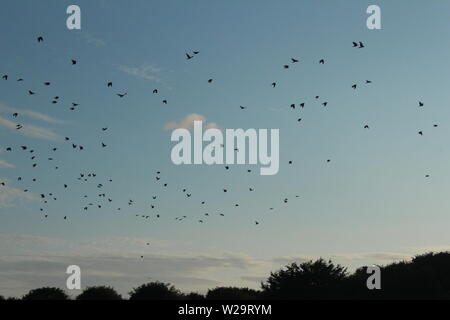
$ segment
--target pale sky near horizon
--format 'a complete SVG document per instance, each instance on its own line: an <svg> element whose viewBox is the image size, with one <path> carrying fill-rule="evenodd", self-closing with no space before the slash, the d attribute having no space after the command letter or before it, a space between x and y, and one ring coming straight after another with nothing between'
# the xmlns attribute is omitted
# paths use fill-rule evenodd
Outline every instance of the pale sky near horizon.
<svg viewBox="0 0 450 320"><path fill-rule="evenodd" d="M0 296L20 295L37 286L65 284L65 268L70 264L81 265L83 285L110 284L125 294L133 287L151 280L168 281L184 291L202 291L223 284L257 288L261 279L289 262L318 257L330 258L352 269L369 263L384 264L430 250L446 250L450 245L449 186L450 126L448 54L450 47L444 33L450 26L450 2L402 1L180 1L30 1L4 1L0 13L0 75L8 74L8 80L0 79L0 182L7 182L0 190ZM280 170L276 176L259 176L259 166L230 166L174 166L170 159L171 141L167 123L180 123L193 113L220 128L280 128ZM66 29L66 7L72 3L81 6L82 30ZM373 3L381 6L382 30L368 30L366 8ZM40 193L53 193L57 199L43 206ZM77 180L80 174L94 172L98 176L86 182ZM353 48L352 41L363 41L365 49ZM197 50L201 52L189 61L184 54ZM24 130L11 129L11 123L25 124ZM84 145L85 151L75 151L70 144ZM80 104L75 111L68 110L72 102ZM188 199L181 189L185 188L193 195ZM35 150L36 161L31 160L30 148ZM97 196L105 192L111 203ZM157 170L161 172L159 183L155 178ZM94 203L86 213L82 207ZM292 65L291 57L301 60ZM115 95L128 92L123 99ZM187 215L182 222L174 218ZM150 215L148 220L135 215ZM58 95L58 104L50 103ZM27 151L17 150L25 144ZM305 101L304 110L297 106Z"/></svg>

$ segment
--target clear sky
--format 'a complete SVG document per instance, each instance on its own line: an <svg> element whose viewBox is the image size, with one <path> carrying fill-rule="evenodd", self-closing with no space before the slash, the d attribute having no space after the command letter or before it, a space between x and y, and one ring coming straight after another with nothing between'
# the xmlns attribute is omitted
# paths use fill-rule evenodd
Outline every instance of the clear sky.
<svg viewBox="0 0 450 320"><path fill-rule="evenodd" d="M449 244L449 166L450 102L448 60L450 46L445 36L450 24L450 1L427 1L193 1L26 1L3 1L0 16L0 73L10 77L0 82L0 182L7 182L0 190L0 295L20 295L32 288L45 285L65 286L65 268L73 263L82 267L82 285L111 284L123 293L151 279L171 282L185 291L201 291L219 285L259 287L259 280L287 263L322 256L354 268L368 263L386 263L430 250L446 249ZM222 128L280 128L280 172L274 176L259 176L259 167L239 166L176 166L172 164L169 122L181 122L193 113ZM81 6L81 30L66 29L66 7L72 3ZM381 6L382 30L368 30L366 8L373 3ZM57 200L43 204L39 194L53 193ZM98 174L86 182L77 179L82 172ZM365 49L353 48L352 41L363 41ZM305 102L305 108L292 110L289 105ZM11 129L11 122L25 125L22 130ZM71 143L85 146L84 151L73 150ZM189 61L184 53L201 52ZM185 188L193 195L188 199L181 189ZM71 112L71 103L80 104ZM92 202L87 213L82 208ZM301 60L292 65L291 57ZM115 95L128 92L123 99ZM50 103L58 95L58 104ZM97 196L106 192L106 200ZM186 215L182 222L174 218ZM151 216L148 220L135 214Z"/></svg>

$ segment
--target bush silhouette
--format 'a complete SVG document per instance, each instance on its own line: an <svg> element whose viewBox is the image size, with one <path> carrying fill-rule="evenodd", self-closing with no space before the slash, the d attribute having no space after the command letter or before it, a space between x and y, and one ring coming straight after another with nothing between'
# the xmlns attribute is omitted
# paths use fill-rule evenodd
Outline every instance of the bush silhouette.
<svg viewBox="0 0 450 320"><path fill-rule="evenodd" d="M262 283L263 296L272 299L323 299L336 298L340 297L341 290L347 275L346 268L339 265L335 265L330 261L326 261L321 258L315 261L304 262L299 265L294 263L276 272L272 272L266 283Z"/></svg>
<svg viewBox="0 0 450 320"><path fill-rule="evenodd" d="M33 289L35 290L31 290L21 299L26 300L69 300L68 296L62 289L54 287L42 287L44 288Z"/></svg>
<svg viewBox="0 0 450 320"><path fill-rule="evenodd" d="M81 294L77 296L76 300L122 300L122 299L121 295L116 292L112 287L104 286L94 286L92 287L87 287Z"/></svg>
<svg viewBox="0 0 450 320"><path fill-rule="evenodd" d="M207 300L253 300L258 299L259 293L255 290L247 288L227 287L216 287L218 288L208 290L206 297Z"/></svg>
<svg viewBox="0 0 450 320"><path fill-rule="evenodd" d="M183 298L183 294L179 291L172 285L168 283L164 283L157 281L142 285L137 288L134 288L130 293L130 300L179 300Z"/></svg>
<svg viewBox="0 0 450 320"><path fill-rule="evenodd" d="M5 299L1 294L0 296L0 301L2 300L6 300Z"/></svg>

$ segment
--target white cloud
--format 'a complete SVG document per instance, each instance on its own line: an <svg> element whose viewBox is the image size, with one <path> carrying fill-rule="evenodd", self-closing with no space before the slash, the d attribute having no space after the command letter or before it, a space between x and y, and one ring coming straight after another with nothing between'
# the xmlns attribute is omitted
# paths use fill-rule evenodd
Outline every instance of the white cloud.
<svg viewBox="0 0 450 320"><path fill-rule="evenodd" d="M51 129L43 127L32 125L21 123L23 127L19 130L16 129L16 125L19 124L7 119L0 117L0 126L7 128L14 132L27 136L46 140L57 141L63 138L57 134Z"/></svg>
<svg viewBox="0 0 450 320"><path fill-rule="evenodd" d="M87 43L91 44L98 47L105 46L106 44L106 42L104 40L97 38L94 37L90 34L86 32L83 32L84 39L85 39Z"/></svg>
<svg viewBox="0 0 450 320"><path fill-rule="evenodd" d="M10 187L7 184L8 180L0 177L0 182L6 182L6 186L0 186L0 208L4 208L13 206L16 201L21 200L36 200L37 198L34 194L27 192L25 192L16 188Z"/></svg>
<svg viewBox="0 0 450 320"><path fill-rule="evenodd" d="M193 114L189 114L182 119L178 121L172 121L165 124L164 128L167 130L172 130L178 128L190 129L194 127L193 126L194 121L202 121L204 126L206 129L213 128L218 128L217 124L213 122L206 122L206 118L203 116L198 114L192 113Z"/></svg>
<svg viewBox="0 0 450 320"><path fill-rule="evenodd" d="M45 114L37 112L30 110L23 110L15 108L10 107L3 104L0 104L0 113L11 113L9 114L17 113L20 115L18 116L23 116L35 119L41 121L49 123L58 124L63 124L64 122L63 120L57 119Z"/></svg>
<svg viewBox="0 0 450 320"><path fill-rule="evenodd" d="M7 162L7 161L0 159L0 168L13 168L16 167L12 164Z"/></svg>
<svg viewBox="0 0 450 320"><path fill-rule="evenodd" d="M148 64L146 64L139 67L135 67L122 65L118 65L118 69L121 71L133 76L161 83L163 82L161 78L160 77L161 69Z"/></svg>

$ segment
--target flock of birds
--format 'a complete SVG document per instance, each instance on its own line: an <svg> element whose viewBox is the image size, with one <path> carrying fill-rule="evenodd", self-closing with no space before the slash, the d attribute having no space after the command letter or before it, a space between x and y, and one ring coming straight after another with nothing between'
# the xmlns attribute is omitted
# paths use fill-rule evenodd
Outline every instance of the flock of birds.
<svg viewBox="0 0 450 320"><path fill-rule="evenodd" d="M100 182L95 172L86 172L78 174L77 180L83 182L94 182L98 191L94 196L86 194L82 196L84 203L80 209L85 212L97 208L102 208L105 203L112 203L114 199L106 193L102 191L105 185L113 182L113 178L105 178ZM32 168L37 168L39 164L37 153L33 148L25 145L19 145L17 146L6 146L4 149L8 152L19 152L28 153L31 163ZM39 209L45 219L50 216L46 211L46 205L51 201L58 201L57 192L45 192L47 193L36 192L40 197L42 205ZM158 196L154 194L151 198L152 202L149 209L154 211L154 214L135 214L136 218L149 219L154 217L157 219L161 218L161 213L157 213L156 206ZM65 137L64 141L74 150L83 151L85 147L70 137ZM168 187L168 183L160 181L163 176L161 171L155 170L155 182L160 184L163 189ZM51 146L50 149L54 155L47 157L47 161L54 161L61 146ZM193 51L189 53L185 53L186 61L199 57L200 51ZM288 70L292 65L300 62L300 58L290 58L290 64L285 64L281 67ZM195 220L199 223L205 223L212 213L205 213L200 217ZM301 108L305 108L306 102L289 104L291 109ZM192 192L185 188L178 189L183 193L186 198L192 198ZM352 43L354 48L362 49L366 47L360 40ZM129 199L123 203L127 208L135 205L135 199ZM17 111L10 115L15 121L20 120L21 116ZM116 92L115 95L121 99L127 96L128 92ZM54 96L51 100L51 104L58 104L60 100L60 96ZM69 108L73 112L80 104L76 102L72 102ZM175 221L184 221L189 216L184 215L175 217ZM16 123L16 130L23 130L24 126L20 121ZM105 81L106 88L113 88L113 83L110 81ZM109 146L105 142L101 141L98 148L106 148ZM5 81L9 81L11 77L5 73L1 78ZM26 91L30 95L35 95L39 92L30 89ZM70 188L70 183L64 183L60 188L65 189ZM70 65L77 66L77 60L75 59L70 59ZM290 200L286 197L281 197L281 202L286 204ZM0 187L6 187L8 182L0 180ZM38 44L44 42L44 38L40 35L37 39ZM327 107L329 101L319 101L323 107ZM47 81L42 83L45 87L52 86L51 82ZM358 89L358 84L356 83L349 86L354 90ZM18 183L27 180L21 176L17 178ZM325 64L325 59L320 59L317 63L321 65ZM277 82L271 82L271 88L277 88ZM419 100L418 107L424 107L425 103ZM363 124L363 129L370 129L369 124ZM101 132L107 132L109 127L102 127ZM255 187L249 187L248 192L255 192ZM162 104L168 104L168 100L166 98L162 99ZM24 78L17 78L16 82L24 82ZM364 85L369 85L373 82L367 79ZM240 110L246 110L248 107L240 105ZM116 210L121 211L124 206L117 206ZM154 89L152 94L159 94L158 89ZM29 180L33 183L37 182L36 177ZM30 188L25 188L22 192L30 192ZM227 193L229 188L223 188L222 192ZM205 205L207 200L201 200L200 204ZM261 221L255 220L254 225L259 225ZM224 217L225 213L217 213L218 216ZM315 100L319 100L321 96L314 96ZM230 167L226 165L224 170L230 170ZM208 79L207 82L212 83L214 79ZM418 135L423 135L423 131L418 131ZM239 203L234 203L234 207L239 207ZM68 216L63 216L63 220L68 220ZM58 170L59 166L54 166L54 170ZM247 173L251 173L252 169L247 169ZM288 164L292 165L293 161L289 160ZM327 163L331 162L331 159L326 159ZM301 117L296 120L301 123ZM90 200L94 198L102 201ZM271 206L268 210L275 210ZM437 123L433 125L437 128ZM299 198L299 194L294 197Z"/></svg>

